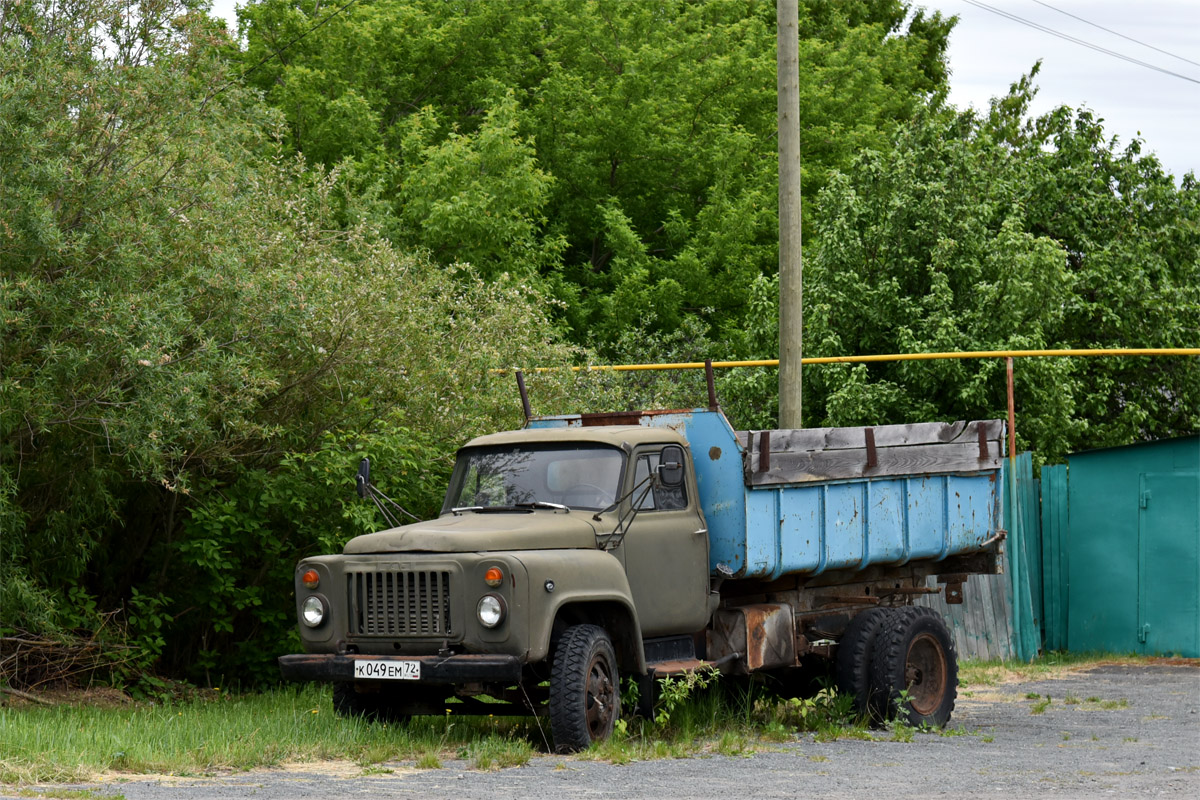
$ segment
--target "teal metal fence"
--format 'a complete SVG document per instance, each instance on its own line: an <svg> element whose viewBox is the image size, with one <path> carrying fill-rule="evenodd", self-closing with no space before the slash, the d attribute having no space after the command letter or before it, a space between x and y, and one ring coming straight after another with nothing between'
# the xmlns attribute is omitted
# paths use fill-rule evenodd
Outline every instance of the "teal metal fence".
<svg viewBox="0 0 1200 800"><path fill-rule="evenodd" d="M1033 476L1031 453L1026 452L1015 457L1015 473L1010 471L1010 462L1005 462L1004 479L1008 559L1010 580L1014 656L1019 660L1028 661L1038 655L1041 642L1040 626L1041 592L1032 589L1041 586L1041 560L1040 510L1038 486Z"/></svg>
<svg viewBox="0 0 1200 800"><path fill-rule="evenodd" d="M1039 588L1042 599L1041 625L1045 650L1059 651L1067 649L1067 593L1069 568L1067 469L1065 465L1043 466L1041 473L1041 544L1042 580Z"/></svg>
<svg viewBox="0 0 1200 800"><path fill-rule="evenodd" d="M1041 497L1042 629L1046 648L1079 652L1100 651L1200 657L1200 435L1177 439L1072 454L1066 467L1043 468Z"/></svg>

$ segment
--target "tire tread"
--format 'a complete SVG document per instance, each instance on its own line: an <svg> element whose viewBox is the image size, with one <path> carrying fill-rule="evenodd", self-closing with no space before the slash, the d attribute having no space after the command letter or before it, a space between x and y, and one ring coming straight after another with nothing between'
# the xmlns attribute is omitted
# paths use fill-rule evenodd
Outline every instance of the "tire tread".
<svg viewBox="0 0 1200 800"><path fill-rule="evenodd" d="M941 728L948 721L953 710L957 693L957 656L953 640L942 616L933 609L921 606L909 606L897 610L887 629L876 638L871 661L871 683L879 699L882 719L889 720L901 717L911 725L928 724ZM930 718L919 718L915 711L903 702L902 693L907 689L906 676L908 648L915 635L921 632L935 633L940 640L946 659L946 695L938 711ZM932 630L924 630L927 626L932 626Z"/></svg>
<svg viewBox="0 0 1200 800"><path fill-rule="evenodd" d="M573 702L586 693L586 686L588 665L596 648L606 649L614 683L618 687L615 654L608 636L602 627L591 624L579 624L566 629L557 645L551 672L549 707L550 724L556 751L566 753L584 749L592 743L588 729L585 703ZM614 722L619 716L619 691L615 698Z"/></svg>
<svg viewBox="0 0 1200 800"><path fill-rule="evenodd" d="M871 680L871 662L874 645L880 634L890 626L894 609L878 607L859 612L850 622L841 639L836 660L836 682L840 691L853 697L856 711L862 716L873 716L875 701Z"/></svg>

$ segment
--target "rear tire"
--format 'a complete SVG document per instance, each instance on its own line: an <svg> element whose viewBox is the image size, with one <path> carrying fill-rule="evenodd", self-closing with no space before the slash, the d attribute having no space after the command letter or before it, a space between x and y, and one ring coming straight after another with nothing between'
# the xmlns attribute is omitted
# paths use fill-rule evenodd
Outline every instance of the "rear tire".
<svg viewBox="0 0 1200 800"><path fill-rule="evenodd" d="M881 693L873 689L871 666L875 644L881 633L890 628L895 609L876 607L860 612L851 620L839 643L836 660L836 683L839 691L852 697L857 714L877 720L884 719L885 705Z"/></svg>
<svg viewBox="0 0 1200 800"><path fill-rule="evenodd" d="M954 707L957 691L957 657L952 637L942 617L932 609L924 607L907 607L894 617L888 629L877 637L872 659L872 680L882 699L887 719L900 719L911 726L943 727L949 720Z"/></svg>
<svg viewBox="0 0 1200 800"><path fill-rule="evenodd" d="M551 671L549 709L551 728L556 752L567 753L585 749L594 742L605 740L610 736L620 715L619 679L614 648L607 633L597 625L584 624L568 627L558 642Z"/></svg>

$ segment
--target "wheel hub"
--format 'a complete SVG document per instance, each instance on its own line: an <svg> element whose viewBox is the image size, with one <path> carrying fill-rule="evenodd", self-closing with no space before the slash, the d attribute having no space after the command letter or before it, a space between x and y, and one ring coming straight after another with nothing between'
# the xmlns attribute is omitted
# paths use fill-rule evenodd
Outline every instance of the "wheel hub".
<svg viewBox="0 0 1200 800"><path fill-rule="evenodd" d="M909 703L916 713L922 715L931 715L937 710L945 693L947 677L946 655L939 641L932 634L924 633L915 637L909 647L905 667L905 679Z"/></svg>
<svg viewBox="0 0 1200 800"><path fill-rule="evenodd" d="M593 658L589 668L586 687L586 714L588 727L595 738L607 731L613 721L614 707L613 696L615 687L605 661L599 658Z"/></svg>

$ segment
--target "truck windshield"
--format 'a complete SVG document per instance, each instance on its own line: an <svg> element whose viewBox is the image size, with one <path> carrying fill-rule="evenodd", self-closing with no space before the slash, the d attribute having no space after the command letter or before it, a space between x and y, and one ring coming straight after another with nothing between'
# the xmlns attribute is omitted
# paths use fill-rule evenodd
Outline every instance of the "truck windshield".
<svg viewBox="0 0 1200 800"><path fill-rule="evenodd" d="M599 445L572 445L539 446L521 445L471 448L460 452L441 513L447 513L456 508L490 508L513 507L536 503L555 503L575 509L600 510L614 503L621 482L624 454L620 449Z"/></svg>

